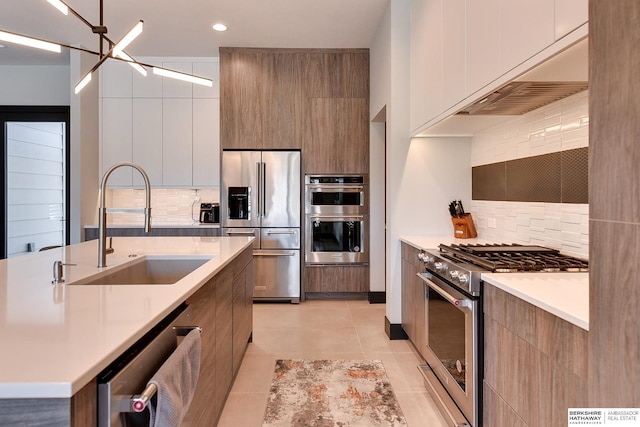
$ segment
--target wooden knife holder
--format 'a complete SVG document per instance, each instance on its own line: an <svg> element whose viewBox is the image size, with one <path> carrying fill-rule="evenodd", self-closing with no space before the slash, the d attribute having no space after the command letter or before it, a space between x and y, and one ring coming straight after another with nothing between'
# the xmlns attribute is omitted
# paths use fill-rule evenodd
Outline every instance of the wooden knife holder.
<svg viewBox="0 0 640 427"><path fill-rule="evenodd" d="M467 213L460 217L451 217L454 229L454 237L463 239L468 238L473 238L477 237L477 233L471 213Z"/></svg>

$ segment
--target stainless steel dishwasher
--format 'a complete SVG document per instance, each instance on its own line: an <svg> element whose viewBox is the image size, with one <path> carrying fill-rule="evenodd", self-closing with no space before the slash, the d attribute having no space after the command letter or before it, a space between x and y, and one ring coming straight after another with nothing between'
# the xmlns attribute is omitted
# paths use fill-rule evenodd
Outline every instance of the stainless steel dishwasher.
<svg viewBox="0 0 640 427"><path fill-rule="evenodd" d="M184 303L171 313L122 355L98 375L98 427L120 427L149 426L150 413L147 404L153 397L155 393L155 386L147 387L147 383L178 346L178 337L185 335L192 329L198 327L176 327L177 322L188 314L188 306Z"/></svg>

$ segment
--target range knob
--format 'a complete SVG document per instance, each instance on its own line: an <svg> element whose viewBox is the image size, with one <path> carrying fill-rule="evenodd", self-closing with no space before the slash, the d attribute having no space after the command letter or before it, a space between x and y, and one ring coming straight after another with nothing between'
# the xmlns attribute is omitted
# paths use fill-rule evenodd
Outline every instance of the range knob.
<svg viewBox="0 0 640 427"><path fill-rule="evenodd" d="M442 262L438 261L439 262L435 262L434 266L436 270L437 271L441 272L445 272L448 269L447 264L446 264Z"/></svg>
<svg viewBox="0 0 640 427"><path fill-rule="evenodd" d="M426 254L424 256L424 262L428 264L433 264L434 262L434 257Z"/></svg>
<svg viewBox="0 0 640 427"><path fill-rule="evenodd" d="M454 280L458 278L459 276L459 272L456 270L451 270L453 271L449 271L449 274L450 278Z"/></svg>
<svg viewBox="0 0 640 427"><path fill-rule="evenodd" d="M418 255L418 260L424 262L425 260L425 253L423 252L419 252Z"/></svg>
<svg viewBox="0 0 640 427"><path fill-rule="evenodd" d="M458 277L458 281L462 284L467 284L469 280L469 278L467 274L459 274Z"/></svg>

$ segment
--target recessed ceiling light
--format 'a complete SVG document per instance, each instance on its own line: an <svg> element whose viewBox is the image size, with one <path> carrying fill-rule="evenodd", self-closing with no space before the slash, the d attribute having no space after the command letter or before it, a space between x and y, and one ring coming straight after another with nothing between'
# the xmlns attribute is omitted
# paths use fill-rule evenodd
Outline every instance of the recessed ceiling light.
<svg viewBox="0 0 640 427"><path fill-rule="evenodd" d="M219 23L215 23L217 24L213 24L212 28L216 31L221 32L227 31L227 29L228 29L226 25Z"/></svg>

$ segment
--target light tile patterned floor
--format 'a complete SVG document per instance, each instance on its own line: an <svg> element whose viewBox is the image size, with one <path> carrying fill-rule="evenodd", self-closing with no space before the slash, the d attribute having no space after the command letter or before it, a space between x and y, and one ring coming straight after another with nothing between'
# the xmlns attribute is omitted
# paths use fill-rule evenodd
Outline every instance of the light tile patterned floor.
<svg viewBox="0 0 640 427"><path fill-rule="evenodd" d="M427 392L416 366L421 362L408 341L398 340L390 341L384 331L385 304L370 304L366 301L307 301L298 305L285 303L281 304L254 304L253 340L248 349L218 425L220 427L260 427L276 359L375 359L382 360L409 427L446 427L444 422Z"/></svg>

